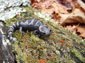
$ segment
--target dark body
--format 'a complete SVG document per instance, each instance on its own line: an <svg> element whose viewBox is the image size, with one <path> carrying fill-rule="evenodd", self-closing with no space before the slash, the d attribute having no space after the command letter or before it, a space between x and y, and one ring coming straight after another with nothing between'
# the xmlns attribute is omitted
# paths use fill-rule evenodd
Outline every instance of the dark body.
<svg viewBox="0 0 85 63"><path fill-rule="evenodd" d="M23 21L14 23L13 25L9 27L8 33L8 37L11 41L12 40L12 36L13 32L17 31L15 30L20 30L21 33L29 31L30 32L31 31L35 32L33 33L36 34L40 37L45 36L49 36L51 34L51 30L45 25L40 21L35 19L31 19L29 20Z"/></svg>

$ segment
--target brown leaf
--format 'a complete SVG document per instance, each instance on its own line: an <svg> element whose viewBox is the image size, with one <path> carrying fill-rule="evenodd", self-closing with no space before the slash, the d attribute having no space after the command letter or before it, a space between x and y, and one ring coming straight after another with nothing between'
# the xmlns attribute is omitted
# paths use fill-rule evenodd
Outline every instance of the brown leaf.
<svg viewBox="0 0 85 63"><path fill-rule="evenodd" d="M46 63L46 60L45 59L41 59L40 58L39 63Z"/></svg>
<svg viewBox="0 0 85 63"><path fill-rule="evenodd" d="M73 25L73 26L68 25L70 26L66 26L67 29L73 32L76 32L77 26Z"/></svg>

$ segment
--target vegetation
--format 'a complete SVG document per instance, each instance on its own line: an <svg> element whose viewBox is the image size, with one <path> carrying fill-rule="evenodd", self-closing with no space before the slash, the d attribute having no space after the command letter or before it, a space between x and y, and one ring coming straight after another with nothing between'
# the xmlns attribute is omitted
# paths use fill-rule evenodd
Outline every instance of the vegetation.
<svg viewBox="0 0 85 63"><path fill-rule="evenodd" d="M12 44L13 48L13 52L16 52L16 59L18 63L84 63L85 61L84 62L85 58L85 40L82 39L75 34L72 33L66 29L65 29L61 26L56 23L51 19L46 21L45 18L41 18L37 15L33 14L36 13L40 12L30 7L26 7L24 8L28 11L22 13L18 15L13 18L6 21L8 26L12 25L14 22L18 21L22 21L28 19L34 19L32 18L38 19L44 23L45 24L49 26L47 27L50 27L52 31L52 34L48 37L46 37L42 39L38 38L37 36L32 33L34 32L29 32L25 33L22 37L22 34L18 31L15 32L14 35L17 39L17 41Z"/></svg>

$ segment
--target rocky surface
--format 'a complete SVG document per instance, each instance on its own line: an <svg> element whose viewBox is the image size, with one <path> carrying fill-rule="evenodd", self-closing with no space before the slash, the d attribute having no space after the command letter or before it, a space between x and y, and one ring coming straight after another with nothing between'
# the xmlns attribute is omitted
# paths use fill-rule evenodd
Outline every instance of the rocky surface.
<svg viewBox="0 0 85 63"><path fill-rule="evenodd" d="M3 62L8 63L14 63L15 61L15 60L12 50L12 46L8 39L7 38L5 33L7 32L3 30L6 30L6 28L3 22L0 21L0 63L5 63Z"/></svg>
<svg viewBox="0 0 85 63"><path fill-rule="evenodd" d="M20 7L27 6L31 5L30 4L30 0L0 0L0 20L4 20L12 18L21 12L25 12L25 10Z"/></svg>

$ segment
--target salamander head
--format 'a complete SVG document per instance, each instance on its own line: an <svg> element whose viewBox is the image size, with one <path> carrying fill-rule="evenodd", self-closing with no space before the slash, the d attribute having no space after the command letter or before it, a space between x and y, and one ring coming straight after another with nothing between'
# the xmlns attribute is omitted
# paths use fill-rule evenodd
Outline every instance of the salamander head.
<svg viewBox="0 0 85 63"><path fill-rule="evenodd" d="M42 36L49 36L51 33L51 31L47 26L43 25L39 27L39 32L41 33L38 33Z"/></svg>

